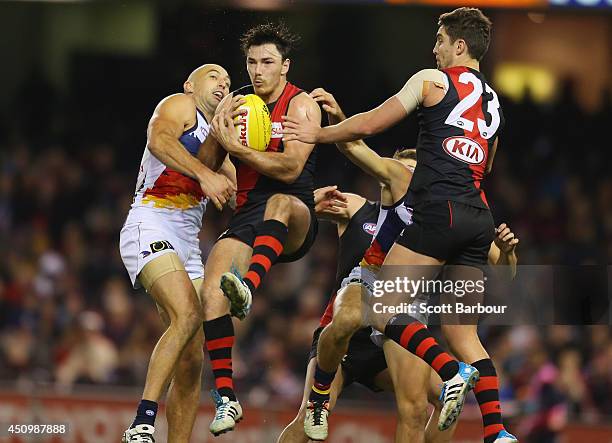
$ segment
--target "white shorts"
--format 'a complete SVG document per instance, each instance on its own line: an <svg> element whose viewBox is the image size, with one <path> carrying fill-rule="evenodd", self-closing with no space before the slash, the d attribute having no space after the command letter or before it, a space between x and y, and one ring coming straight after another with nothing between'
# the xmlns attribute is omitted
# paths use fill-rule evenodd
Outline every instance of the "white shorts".
<svg viewBox="0 0 612 443"><path fill-rule="evenodd" d="M172 225L162 227L145 221L132 223L125 222L120 234L120 252L121 256L134 288L142 287L137 278L145 265L151 261L165 254L176 253L179 259L183 265L191 280L203 278L204 268L201 257L201 253L198 236L194 236L189 240L178 236L173 233Z"/></svg>
<svg viewBox="0 0 612 443"><path fill-rule="evenodd" d="M359 266L355 266L351 271L348 277L344 278L341 283L340 289L352 284L357 284L363 286L363 288L367 290L368 296L372 296L373 287L375 282L377 278L376 274L371 270L367 268Z"/></svg>

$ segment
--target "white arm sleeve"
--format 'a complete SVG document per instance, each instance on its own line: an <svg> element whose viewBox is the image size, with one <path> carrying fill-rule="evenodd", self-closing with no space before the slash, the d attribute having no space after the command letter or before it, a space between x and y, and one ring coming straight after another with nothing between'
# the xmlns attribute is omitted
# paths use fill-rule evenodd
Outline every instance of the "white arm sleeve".
<svg viewBox="0 0 612 443"><path fill-rule="evenodd" d="M425 81L430 81L444 88L445 91L448 90L448 81L446 76L442 71L435 69L425 69L418 72L411 77L400 91L395 95L399 100L408 114L415 110L423 101L423 86Z"/></svg>

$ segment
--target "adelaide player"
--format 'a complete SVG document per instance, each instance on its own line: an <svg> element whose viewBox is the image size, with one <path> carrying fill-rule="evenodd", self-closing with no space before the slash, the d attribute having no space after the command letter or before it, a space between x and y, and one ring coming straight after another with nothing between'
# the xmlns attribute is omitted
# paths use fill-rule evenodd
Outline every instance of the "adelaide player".
<svg viewBox="0 0 612 443"><path fill-rule="evenodd" d="M207 200L211 199L219 209L229 200L235 190L235 173L231 164L226 161L220 175L210 170L196 158L202 142L207 138L214 113L221 100L229 94L230 80L225 68L215 64L206 64L193 71L183 85L184 92L167 97L158 104L148 125L147 143L141 163L134 200L120 235L120 253L133 285L144 288L154 299L166 328L151 355L143 395L133 422L122 438L122 442L153 442L154 425L159 401L168 384L172 380L167 399L168 443L189 441L199 403L202 362L202 311L198 293L203 277L203 268L198 239Z"/></svg>
<svg viewBox="0 0 612 443"><path fill-rule="evenodd" d="M421 124L417 147L418 164L413 177L407 202L413 207L413 223L406 228L385 259L384 265L415 265L405 268L404 276L411 280L434 279L443 271L445 280L454 281L483 281L482 266L487 263L487 254L496 229L480 182L490 171L504 121L497 95L479 70L480 61L487 51L491 36L491 22L479 9L463 7L440 16L434 49L438 69L425 69L412 76L398 93L373 110L356 115L338 124L322 128L296 121L289 115L285 121L285 141L299 140L311 143L332 143L356 140L379 133L396 124L418 108ZM485 443L509 443L518 441L503 426L496 369L477 336L476 325L442 325L442 332L456 356L472 364L457 361L442 350L425 326L409 315L385 313L372 318L372 325L387 336L426 361L444 380L439 428L446 429L455 421L462 408L467 392L476 384L476 396L483 418ZM379 277L383 280L395 280L396 266L386 266ZM398 303L406 294L394 294Z"/></svg>
<svg viewBox="0 0 612 443"><path fill-rule="evenodd" d="M321 126L321 111L316 102L307 94L286 79L291 63L289 56L296 38L283 24L270 24L257 25L242 36L242 47L246 56L247 69L252 85L238 90L240 94L255 93L268 105L272 122L272 137L266 152L260 152L242 145L234 128L234 121L228 111L221 111L212 123L215 140L223 147L208 146L210 157L216 157L220 163L228 152L237 163L237 191L236 208L226 232L221 235L207 259L203 289L204 311L204 332L217 390L212 392L216 407L216 413L209 430L215 435L232 430L242 415L242 410L233 390L231 351L234 343L234 332L228 301L219 287L220 282L227 296L232 300L231 313L239 318L244 318L250 309L251 295L271 266L278 261L291 262L304 256L313 244L318 229L313 200L315 163L314 144L296 141L282 142L282 115L291 115L295 120Z"/></svg>

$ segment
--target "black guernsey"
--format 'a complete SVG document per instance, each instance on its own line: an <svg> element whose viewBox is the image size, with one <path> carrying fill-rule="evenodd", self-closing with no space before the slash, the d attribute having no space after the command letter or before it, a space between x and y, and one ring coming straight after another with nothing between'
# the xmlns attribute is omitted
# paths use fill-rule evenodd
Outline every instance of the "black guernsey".
<svg viewBox="0 0 612 443"><path fill-rule="evenodd" d="M504 119L497 96L481 72L462 66L442 70L446 77L448 85L447 93L440 103L430 107L421 107L419 113L420 129L417 144L417 166L411 181L408 202L412 206L428 201L454 201L477 207L489 209L485 194L481 187L490 150L504 125Z"/></svg>
<svg viewBox="0 0 612 443"><path fill-rule="evenodd" d="M321 320L321 326L325 326L331 321L333 314L333 302L337 291L339 290L342 280L348 276L350 272L354 267L358 266L366 250L370 247L375 231L380 209L380 202L374 202L366 201L362 207L353 215L339 241L337 266L336 283L333 292L334 295L330 301Z"/></svg>
<svg viewBox="0 0 612 443"><path fill-rule="evenodd" d="M237 204L235 213L245 210L267 200L271 196L278 193L296 196L310 208L314 210L314 201L313 197L314 187L314 179L316 160L316 152L314 148L303 168L302 172L294 182L290 184L265 176L252 168L236 159L234 159L237 171ZM282 140L282 116L286 115L290 103L293 98L304 91L287 82L282 94L276 102L267 105L269 110L272 122L271 140L265 152L284 152L284 146ZM252 85L247 85L233 92L244 95L255 93Z"/></svg>

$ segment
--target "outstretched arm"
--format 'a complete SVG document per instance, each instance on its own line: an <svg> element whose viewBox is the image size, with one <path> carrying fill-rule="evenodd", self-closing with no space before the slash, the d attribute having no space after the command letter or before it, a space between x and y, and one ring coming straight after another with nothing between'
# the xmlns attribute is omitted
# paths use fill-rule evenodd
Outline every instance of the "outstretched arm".
<svg viewBox="0 0 612 443"><path fill-rule="evenodd" d="M338 148L350 161L356 165L366 173L372 176L382 183L389 185L399 175L405 175L405 167L395 160L382 157L373 150L362 140L348 142L339 142L335 144ZM321 104L323 108L327 113L330 124L335 124L343 121L347 118L333 95L322 88L316 88L311 94L315 101Z"/></svg>
<svg viewBox="0 0 612 443"><path fill-rule="evenodd" d="M355 115L337 124L319 128L296 121L290 116L286 117L284 127L284 140L299 140L312 143L331 143L353 141L377 134L396 124L413 111L426 100L432 83L441 86L445 78L443 72L433 69L427 69L419 72L410 78L401 90L394 96L388 99L378 107L366 112Z"/></svg>
<svg viewBox="0 0 612 443"><path fill-rule="evenodd" d="M284 124L284 142L298 140L313 143L326 143L349 142L365 138L376 134L396 124L406 116L405 110L395 96L388 99L378 107L366 112L355 115L339 123L322 128L317 128L313 126L301 125L289 115L286 116Z"/></svg>

